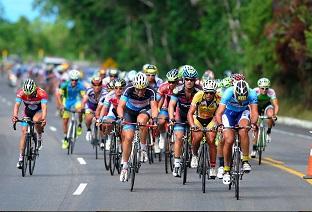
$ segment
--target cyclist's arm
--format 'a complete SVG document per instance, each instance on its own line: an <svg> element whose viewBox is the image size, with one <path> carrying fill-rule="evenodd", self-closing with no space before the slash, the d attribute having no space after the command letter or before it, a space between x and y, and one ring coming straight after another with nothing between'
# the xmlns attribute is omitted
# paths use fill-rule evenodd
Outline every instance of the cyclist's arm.
<svg viewBox="0 0 312 212"><path fill-rule="evenodd" d="M164 96L161 96L159 101L158 104L158 110L160 111L164 102L164 98L165 100Z"/></svg>
<svg viewBox="0 0 312 212"><path fill-rule="evenodd" d="M126 101L121 98L119 101L119 103L117 109L117 113L120 118L123 118L124 116L124 112L126 105Z"/></svg>
<svg viewBox="0 0 312 212"><path fill-rule="evenodd" d="M250 104L250 114L251 124L256 124L258 119L259 114L258 113L258 105L256 104Z"/></svg>
<svg viewBox="0 0 312 212"><path fill-rule="evenodd" d="M102 104L98 104L95 112L95 116L98 120L99 117L103 117L101 115L101 113L103 106Z"/></svg>
<svg viewBox="0 0 312 212"><path fill-rule="evenodd" d="M174 97L170 99L169 105L168 107L169 119L174 119L174 111L177 101L176 102L176 97Z"/></svg>
<svg viewBox="0 0 312 212"><path fill-rule="evenodd" d="M222 115L224 112L226 108L226 105L222 104L219 104L218 108L215 115L216 116L216 120L218 125L221 124L222 124Z"/></svg>
<svg viewBox="0 0 312 212"><path fill-rule="evenodd" d="M62 96L63 90L61 89L60 88L58 92L56 92L57 106L60 106L58 107L62 106Z"/></svg>
<svg viewBox="0 0 312 212"><path fill-rule="evenodd" d="M19 108L20 106L20 102L16 102L13 109L13 115L14 117L18 117Z"/></svg>
<svg viewBox="0 0 312 212"><path fill-rule="evenodd" d="M81 104L82 104L82 108L85 108L85 104L87 103L88 99L89 98L87 94L85 94L82 99Z"/></svg>
<svg viewBox="0 0 312 212"><path fill-rule="evenodd" d="M45 104L41 103L42 115L42 120L46 120L47 112L47 105L48 104L44 103Z"/></svg>
<svg viewBox="0 0 312 212"><path fill-rule="evenodd" d="M193 127L191 126L195 126L194 120L193 116L196 111L196 105L191 104L191 105L188 111L187 118L188 121L190 126Z"/></svg>
<svg viewBox="0 0 312 212"><path fill-rule="evenodd" d="M152 101L150 102L151 106L152 118L157 118L158 114L158 112L157 101Z"/></svg>
<svg viewBox="0 0 312 212"><path fill-rule="evenodd" d="M279 110L279 106L277 98L276 98L272 100L272 104L274 108L274 115L276 116Z"/></svg>

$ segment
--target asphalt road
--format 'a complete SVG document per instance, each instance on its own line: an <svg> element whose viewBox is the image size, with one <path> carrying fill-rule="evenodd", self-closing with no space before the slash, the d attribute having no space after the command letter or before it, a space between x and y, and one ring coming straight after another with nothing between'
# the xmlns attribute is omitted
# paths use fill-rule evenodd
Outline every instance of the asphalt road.
<svg viewBox="0 0 312 212"><path fill-rule="evenodd" d="M13 89L8 87L4 79L0 77L0 188L0 210L7 210L297 210L312 210L312 180L305 180L301 177L306 174L307 162L312 142L312 136L308 135L308 130L278 125L272 131L272 141L264 153L265 161L260 167L255 160L251 160L252 172L243 176L240 189L240 200L235 199L233 190L229 191L227 186L223 185L221 180L209 180L206 185L206 194L201 193L201 182L194 170L190 170L187 184L182 186L182 179L173 177L172 174L165 174L163 162L156 162L151 165L145 164L141 167L140 172L136 177L134 192L129 191L129 183L120 183L118 175L111 176L105 169L102 154L97 161L91 145L85 141L84 134L79 138L73 155L67 155L67 152L61 149L61 141L62 137L61 122L55 115L55 109L53 102L49 104L48 124L45 130L43 148L37 161L34 176L21 177L21 171L16 168L16 164L18 157L18 147L20 132L12 130L11 117L13 104L15 100L15 95Z"/></svg>

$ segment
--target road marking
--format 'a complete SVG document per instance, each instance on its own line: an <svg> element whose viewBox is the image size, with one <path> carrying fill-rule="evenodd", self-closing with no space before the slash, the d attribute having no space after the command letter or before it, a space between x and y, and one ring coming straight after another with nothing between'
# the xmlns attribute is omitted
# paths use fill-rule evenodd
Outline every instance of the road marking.
<svg viewBox="0 0 312 212"><path fill-rule="evenodd" d="M312 140L312 136L305 135L294 133L289 132L281 130L275 129L273 129L273 132L277 132L278 133L292 136L299 137L306 139Z"/></svg>
<svg viewBox="0 0 312 212"><path fill-rule="evenodd" d="M49 129L54 132L58 130L53 126L50 126Z"/></svg>
<svg viewBox="0 0 312 212"><path fill-rule="evenodd" d="M284 165L283 164L283 162L274 160L275 159L268 158L270 159L266 158L263 158L262 163L270 165L285 171L299 177L307 182L312 185L312 179L303 179L303 175L304 176L306 175L298 171L288 167ZM280 164L281 162L282 164ZM275 161L277 162L274 162Z"/></svg>
<svg viewBox="0 0 312 212"><path fill-rule="evenodd" d="M276 160L273 159L269 157L265 157L264 159L276 164L280 164L283 165L284 163L284 162Z"/></svg>
<svg viewBox="0 0 312 212"><path fill-rule="evenodd" d="M74 195L81 195L82 191L83 192L87 185L87 183L81 183L78 187L73 194Z"/></svg>
<svg viewBox="0 0 312 212"><path fill-rule="evenodd" d="M87 164L85 160L83 158L79 157L78 159L77 157L78 162L82 165L86 165Z"/></svg>

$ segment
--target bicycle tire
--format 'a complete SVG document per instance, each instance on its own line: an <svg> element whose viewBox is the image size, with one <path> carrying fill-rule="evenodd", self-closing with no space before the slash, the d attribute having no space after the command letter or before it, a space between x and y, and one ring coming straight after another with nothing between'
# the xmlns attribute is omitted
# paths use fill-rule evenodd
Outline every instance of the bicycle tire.
<svg viewBox="0 0 312 212"><path fill-rule="evenodd" d="M202 163L202 171L201 169L202 173L202 192L205 193L206 178L207 170L207 145L206 142L203 146Z"/></svg>
<svg viewBox="0 0 312 212"><path fill-rule="evenodd" d="M118 145L120 144L119 143L121 139L119 138L121 137L117 137L120 139L117 139L117 146L116 150L117 154L116 159L116 164L115 164L118 174L122 173L121 172L121 166L122 160L121 162L122 156L121 152L123 151L118 150L122 147Z"/></svg>
<svg viewBox="0 0 312 212"><path fill-rule="evenodd" d="M73 131L73 136L70 150L72 151L69 153L73 154L76 141L77 137L77 124L78 123L74 122L74 126L72 130L73 130L72 133Z"/></svg>
<svg viewBox="0 0 312 212"><path fill-rule="evenodd" d="M234 177L235 183L234 182L235 188L235 196L238 201L239 199L239 189L240 173L240 162L241 164L240 151L238 150L237 149L234 153L234 173L235 173Z"/></svg>
<svg viewBox="0 0 312 212"><path fill-rule="evenodd" d="M167 133L165 143L165 173L168 174L168 169L169 159L170 155L169 157L170 152L169 145L169 133Z"/></svg>
<svg viewBox="0 0 312 212"><path fill-rule="evenodd" d="M117 137L113 136L113 140L111 142L110 146L109 161L109 169L112 176L114 175L114 173L116 166L116 158L117 154L116 149L117 151L116 146L116 138Z"/></svg>
<svg viewBox="0 0 312 212"><path fill-rule="evenodd" d="M183 184L184 186L187 180L187 175L188 161L189 155L188 157L189 150L188 152L189 147L188 138L186 138L185 142L184 140L185 144L184 142L185 147L183 151L184 151L183 169Z"/></svg>
<svg viewBox="0 0 312 212"><path fill-rule="evenodd" d="M104 148L103 152L104 158L104 165L106 170L108 171L109 169L109 154L107 154L106 145L106 141L107 143L108 136L105 136L104 140L103 138L104 144Z"/></svg>
<svg viewBox="0 0 312 212"><path fill-rule="evenodd" d="M149 163L150 164L154 163L153 152L154 141L153 140L152 130L150 129L148 129L148 133L147 146L147 151Z"/></svg>
<svg viewBox="0 0 312 212"><path fill-rule="evenodd" d="M23 155L22 171L22 176L25 177L26 175L28 162L29 152L29 146L30 140L29 142L30 136L28 135L26 135L26 143Z"/></svg>
<svg viewBox="0 0 312 212"><path fill-rule="evenodd" d="M257 147L258 153L258 164L261 165L262 159L263 143L265 142L264 138L265 140L264 135L265 137L264 132L264 128L262 127L260 127L260 130L258 138L258 143Z"/></svg>
<svg viewBox="0 0 312 212"><path fill-rule="evenodd" d="M30 150L31 156L29 162L29 171L30 175L33 175L34 170L36 162L37 152L37 135L35 132L33 136L34 146L30 145L31 147L31 152Z"/></svg>
<svg viewBox="0 0 312 212"><path fill-rule="evenodd" d="M138 170L137 152L137 145L135 144L134 146L132 158L132 161L130 169L132 170L130 172L131 182L130 190L132 193L134 185L135 181L135 174Z"/></svg>
<svg viewBox="0 0 312 212"><path fill-rule="evenodd" d="M174 144L173 146L174 142L174 135L171 136L171 141L169 143L169 160L170 164L171 172L173 172L174 164L174 149L173 151Z"/></svg>

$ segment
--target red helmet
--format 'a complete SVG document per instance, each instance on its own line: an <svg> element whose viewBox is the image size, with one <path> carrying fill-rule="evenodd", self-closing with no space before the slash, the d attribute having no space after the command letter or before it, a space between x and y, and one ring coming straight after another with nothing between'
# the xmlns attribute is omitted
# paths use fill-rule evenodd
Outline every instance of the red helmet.
<svg viewBox="0 0 312 212"><path fill-rule="evenodd" d="M241 80L245 80L245 76L243 74L237 73L235 73L231 75L231 83L233 87L234 83L235 82Z"/></svg>

